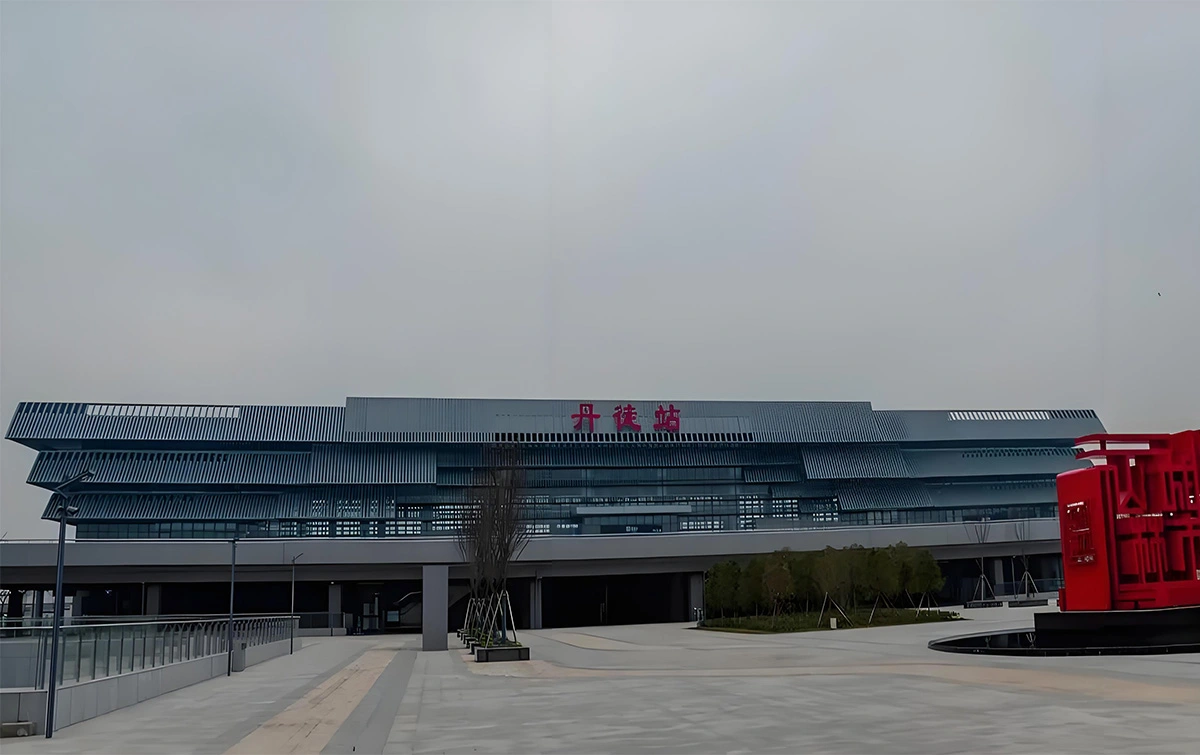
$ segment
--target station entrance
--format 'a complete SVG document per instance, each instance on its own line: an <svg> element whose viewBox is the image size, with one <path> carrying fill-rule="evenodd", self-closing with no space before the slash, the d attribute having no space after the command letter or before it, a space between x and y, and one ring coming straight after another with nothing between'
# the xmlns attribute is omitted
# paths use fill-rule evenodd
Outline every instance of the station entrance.
<svg viewBox="0 0 1200 755"><path fill-rule="evenodd" d="M680 622L689 620L688 574L680 573L661 574L614 575L548 578L542 580L542 605L543 627L548 628L626 624Z"/></svg>

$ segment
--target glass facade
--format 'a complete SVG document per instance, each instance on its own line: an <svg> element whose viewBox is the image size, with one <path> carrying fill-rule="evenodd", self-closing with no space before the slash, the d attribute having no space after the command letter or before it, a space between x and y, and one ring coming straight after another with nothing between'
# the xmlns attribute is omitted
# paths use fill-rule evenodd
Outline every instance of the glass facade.
<svg viewBox="0 0 1200 755"><path fill-rule="evenodd" d="M601 499L575 497L569 502L530 501L527 505L528 526L533 535L617 534L754 530L805 529L844 526L902 525L1052 517L1058 515L1055 502L994 506L899 509L880 511L840 511L835 498L793 499L761 499L750 497L698 500L694 497L622 499L607 495ZM337 501L340 517L313 519L277 519L210 521L91 521L76 524L77 539L140 539L181 538L204 539L296 537L336 538L386 538L410 536L453 536L460 523L464 504L398 505L390 501ZM375 515L361 516L365 508Z"/></svg>

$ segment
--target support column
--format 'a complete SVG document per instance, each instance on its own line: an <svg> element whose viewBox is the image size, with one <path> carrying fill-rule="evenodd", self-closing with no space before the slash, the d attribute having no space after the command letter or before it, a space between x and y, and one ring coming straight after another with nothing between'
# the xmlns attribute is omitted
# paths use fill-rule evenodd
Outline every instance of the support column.
<svg viewBox="0 0 1200 755"><path fill-rule="evenodd" d="M342 584L330 584L328 588L328 596L327 611L331 614L338 614L342 613Z"/></svg>
<svg viewBox="0 0 1200 755"><path fill-rule="evenodd" d="M424 565L422 571L422 651L439 651L448 649L448 565Z"/></svg>
<svg viewBox="0 0 1200 755"><path fill-rule="evenodd" d="M159 616L161 613L161 600L162 584L147 584L144 588L146 592L145 597L145 606L144 610L146 616Z"/></svg>
<svg viewBox="0 0 1200 755"><path fill-rule="evenodd" d="M536 576L530 585L530 629L543 629L542 603L542 578Z"/></svg>
<svg viewBox="0 0 1200 755"><path fill-rule="evenodd" d="M704 573L693 573L689 575L688 586L689 605L688 620L691 621L697 620L703 611L704 603Z"/></svg>
<svg viewBox="0 0 1200 755"><path fill-rule="evenodd" d="M72 602L70 616L80 616L84 615L84 600L89 596L89 591L85 590L75 590ZM66 593L65 588L63 593Z"/></svg>
<svg viewBox="0 0 1200 755"><path fill-rule="evenodd" d="M1005 582L1004 575L1004 558L998 557L993 560L993 576L992 583L994 592Z"/></svg>
<svg viewBox="0 0 1200 755"><path fill-rule="evenodd" d="M34 591L33 604L31 608L31 616L34 618L42 618L44 611L45 591L39 589Z"/></svg>

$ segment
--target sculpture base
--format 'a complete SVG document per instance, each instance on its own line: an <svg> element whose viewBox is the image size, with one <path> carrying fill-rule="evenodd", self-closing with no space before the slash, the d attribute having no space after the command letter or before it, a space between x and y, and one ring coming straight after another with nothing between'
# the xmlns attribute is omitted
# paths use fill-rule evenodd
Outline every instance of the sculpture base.
<svg viewBox="0 0 1200 755"><path fill-rule="evenodd" d="M1085 611L1043 612L1033 615L1038 647L1046 648L1147 647L1200 644L1200 606L1118 611Z"/></svg>
<svg viewBox="0 0 1200 755"><path fill-rule="evenodd" d="M1130 611L1080 611L1035 613L1033 629L977 634L933 640L928 645L931 649L949 652L1007 655L1042 656L1200 653L1200 606Z"/></svg>

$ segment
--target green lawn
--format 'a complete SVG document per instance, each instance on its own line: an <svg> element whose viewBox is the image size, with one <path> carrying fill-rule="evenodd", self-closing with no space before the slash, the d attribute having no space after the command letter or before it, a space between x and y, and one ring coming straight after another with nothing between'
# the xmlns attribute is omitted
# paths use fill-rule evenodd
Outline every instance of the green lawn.
<svg viewBox="0 0 1200 755"><path fill-rule="evenodd" d="M822 616L818 612L781 614L777 616L764 615L705 619L699 628L708 630L749 633L775 633L829 630L829 611ZM872 618L870 609L848 612L849 622L839 613L835 612L832 616L838 618L838 629L872 626L888 626L961 620L957 613L946 611L922 611L918 616L913 609L878 609Z"/></svg>

